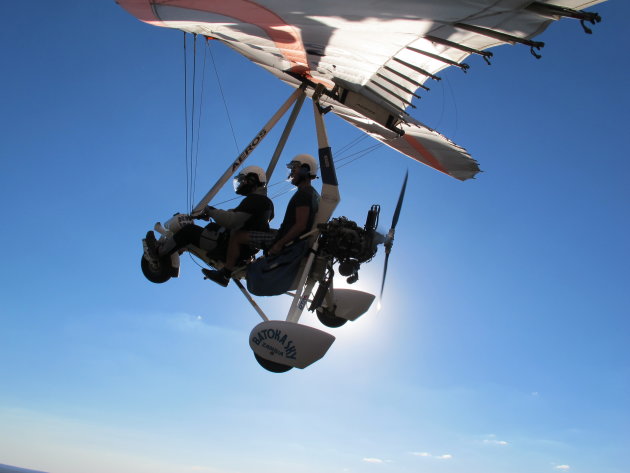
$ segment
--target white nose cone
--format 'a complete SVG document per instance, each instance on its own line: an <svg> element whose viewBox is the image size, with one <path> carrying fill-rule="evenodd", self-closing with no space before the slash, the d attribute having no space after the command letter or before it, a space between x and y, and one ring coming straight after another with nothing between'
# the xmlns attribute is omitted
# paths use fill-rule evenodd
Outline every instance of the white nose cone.
<svg viewBox="0 0 630 473"><path fill-rule="evenodd" d="M326 332L307 326L285 321L273 320L263 322L254 327L250 334L249 341L250 346L256 355L269 361L283 365L300 368L304 368L315 362L324 356L336 338Z"/></svg>

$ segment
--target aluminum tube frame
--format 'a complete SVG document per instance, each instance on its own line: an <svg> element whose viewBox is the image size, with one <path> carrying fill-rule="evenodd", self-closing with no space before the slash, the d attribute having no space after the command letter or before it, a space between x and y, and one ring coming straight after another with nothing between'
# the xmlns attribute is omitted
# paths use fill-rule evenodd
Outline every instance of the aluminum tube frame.
<svg viewBox="0 0 630 473"><path fill-rule="evenodd" d="M239 279L234 279L235 284L236 284L248 301L265 322L270 320L263 311L260 307L254 300L250 294Z"/></svg>
<svg viewBox="0 0 630 473"><path fill-rule="evenodd" d="M300 111L306 96L306 85L302 84L299 89L297 89L303 91L298 97L295 103L276 148L266 171L267 184L269 182L282 152L295 123Z"/></svg>
<svg viewBox="0 0 630 473"><path fill-rule="evenodd" d="M236 159L192 211L191 215L197 215L202 212L212 199L231 177L234 173L275 125L279 120L304 91L300 88L294 91L291 95L259 132L249 144L239 155Z"/></svg>

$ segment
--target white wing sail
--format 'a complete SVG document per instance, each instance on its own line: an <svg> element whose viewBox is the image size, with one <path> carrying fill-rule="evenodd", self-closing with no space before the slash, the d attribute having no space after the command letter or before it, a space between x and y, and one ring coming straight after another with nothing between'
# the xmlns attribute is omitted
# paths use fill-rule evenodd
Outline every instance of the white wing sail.
<svg viewBox="0 0 630 473"><path fill-rule="evenodd" d="M406 155L439 171L461 180L472 178L479 170L477 163L465 150L434 130L412 118L406 111L429 80L439 80L439 72L447 67L468 68L463 62L472 53L488 59L492 54L487 49L504 44L524 44L537 56L543 44L533 39L557 19L569 17L593 24L600 19L596 14L580 11L605 0L560 0L535 2L518 0L417 0L347 1L327 0L117 0L121 6L144 22L206 36L219 40L294 87L305 81L323 84L327 90L326 102L333 106L333 112L377 139Z"/></svg>

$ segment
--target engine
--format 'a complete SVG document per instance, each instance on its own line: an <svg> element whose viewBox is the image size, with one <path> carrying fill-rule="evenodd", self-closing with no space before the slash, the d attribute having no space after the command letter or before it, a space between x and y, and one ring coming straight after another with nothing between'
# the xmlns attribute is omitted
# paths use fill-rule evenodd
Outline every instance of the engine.
<svg viewBox="0 0 630 473"><path fill-rule="evenodd" d="M320 235L319 240L319 249L333 259L339 261L339 273L344 276L348 276L348 283L355 283L358 279L358 271L361 264L372 259L376 253L378 240L376 231L380 206L374 205L370 210L363 229L357 223L344 217L335 218L324 224L319 224Z"/></svg>

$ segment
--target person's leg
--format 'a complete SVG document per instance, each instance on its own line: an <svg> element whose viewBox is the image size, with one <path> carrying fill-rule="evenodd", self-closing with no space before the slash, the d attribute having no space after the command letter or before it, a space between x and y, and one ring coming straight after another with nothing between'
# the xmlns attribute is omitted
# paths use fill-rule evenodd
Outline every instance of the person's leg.
<svg viewBox="0 0 630 473"><path fill-rule="evenodd" d="M228 243L225 265L225 269L231 272L236 264L239 256L241 252L241 247L249 245L249 232L245 231L236 231L235 233L231 234Z"/></svg>
<svg viewBox="0 0 630 473"><path fill-rule="evenodd" d="M176 251L189 245L194 245L198 247L200 246L201 235L204 229L201 227L194 224L190 224L183 227L171 238L163 239L158 249L161 255L167 254L171 254Z"/></svg>
<svg viewBox="0 0 630 473"><path fill-rule="evenodd" d="M224 287L228 286L232 272L238 260L242 246L249 245L260 249L269 247L274 239L277 232L273 230L269 232L255 232L239 231L235 232L231 235L229 240L225 265L221 270L216 270L202 269L204 276L209 279Z"/></svg>
<svg viewBox="0 0 630 473"><path fill-rule="evenodd" d="M144 241L146 245L146 254L150 260L156 261L177 251L191 244L199 246L200 238L203 228L193 224L190 224L183 227L173 236L156 240L154 232L152 231L147 232L146 236Z"/></svg>

